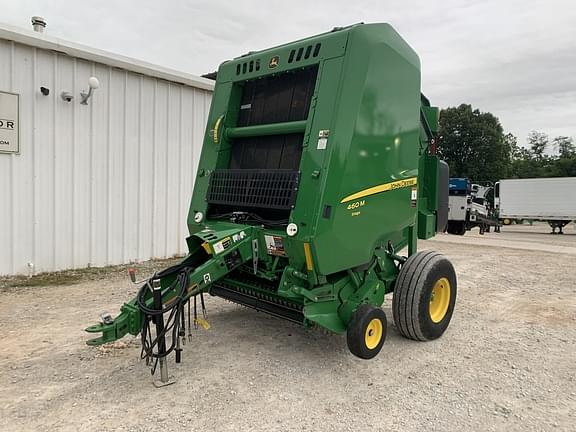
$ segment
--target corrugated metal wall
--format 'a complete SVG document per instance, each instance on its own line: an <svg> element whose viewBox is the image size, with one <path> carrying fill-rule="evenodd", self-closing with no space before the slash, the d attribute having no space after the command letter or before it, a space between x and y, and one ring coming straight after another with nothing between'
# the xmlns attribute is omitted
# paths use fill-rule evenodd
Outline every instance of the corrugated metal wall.
<svg viewBox="0 0 576 432"><path fill-rule="evenodd" d="M20 154L0 154L0 274L25 274L29 272L28 263L33 263L35 272L115 264L185 254L186 217L210 103L211 92L144 76L54 52L0 40L0 90L20 93ZM80 105L80 91L87 90L87 79L95 75L101 83L88 105ZM73 93L74 101L68 104L59 97L62 90ZM40 85L51 89L48 97L39 92Z"/></svg>

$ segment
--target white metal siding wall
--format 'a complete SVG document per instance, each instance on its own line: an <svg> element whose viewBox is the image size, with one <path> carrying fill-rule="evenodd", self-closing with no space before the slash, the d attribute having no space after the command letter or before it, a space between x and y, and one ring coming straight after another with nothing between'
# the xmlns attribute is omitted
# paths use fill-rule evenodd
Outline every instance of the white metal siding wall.
<svg viewBox="0 0 576 432"><path fill-rule="evenodd" d="M0 154L0 274L20 274L29 272L27 264L33 263L35 272L115 264L185 254L186 217L210 103L211 92L142 75L65 55L0 39L0 90L20 93L20 155ZM87 79L95 75L100 81L100 88L94 92L88 106L80 105L80 90L87 90ZM70 91L74 96L73 102L67 103L60 98L61 91ZM40 85L51 89L48 97L39 92Z"/></svg>

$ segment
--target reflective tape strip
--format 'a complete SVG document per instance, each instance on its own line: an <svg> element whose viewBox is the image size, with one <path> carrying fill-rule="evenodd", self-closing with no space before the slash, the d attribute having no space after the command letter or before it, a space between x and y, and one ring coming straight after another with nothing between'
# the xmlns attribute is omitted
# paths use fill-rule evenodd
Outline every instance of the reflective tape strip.
<svg viewBox="0 0 576 432"><path fill-rule="evenodd" d="M306 261L307 270L309 271L313 271L314 267L313 268L313 263L311 251L309 243L304 243L304 250Z"/></svg>

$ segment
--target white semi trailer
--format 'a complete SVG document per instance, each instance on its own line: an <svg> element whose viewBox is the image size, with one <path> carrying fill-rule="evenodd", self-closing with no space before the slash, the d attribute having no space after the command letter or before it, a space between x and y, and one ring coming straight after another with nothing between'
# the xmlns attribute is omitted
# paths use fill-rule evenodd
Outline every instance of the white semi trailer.
<svg viewBox="0 0 576 432"><path fill-rule="evenodd" d="M495 185L495 206L498 211L499 218L504 225L523 220L538 220L548 222L552 228L552 234L556 233L557 228L561 235L563 227L572 221L576 221L576 177L562 177L556 178L512 179L502 180Z"/></svg>

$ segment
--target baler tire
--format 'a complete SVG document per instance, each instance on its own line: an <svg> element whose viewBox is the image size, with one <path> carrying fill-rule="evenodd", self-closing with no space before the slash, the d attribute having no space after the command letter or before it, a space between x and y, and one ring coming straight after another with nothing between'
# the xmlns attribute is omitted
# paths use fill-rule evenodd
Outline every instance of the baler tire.
<svg viewBox="0 0 576 432"><path fill-rule="evenodd" d="M347 331L347 345L351 353L356 356L363 359L370 359L376 356L380 351L385 341L387 329L387 321L386 316L383 310L368 304L362 304L356 309L348 326ZM375 335L371 334L375 331Z"/></svg>
<svg viewBox="0 0 576 432"><path fill-rule="evenodd" d="M439 338L446 330L450 322L454 310L457 292L457 281L454 269L450 261L443 254L433 251L423 251L410 256L402 266L395 284L392 309L395 324L400 334L407 338L419 341L427 341ZM434 298L433 293L439 296L440 307L432 308Z"/></svg>

